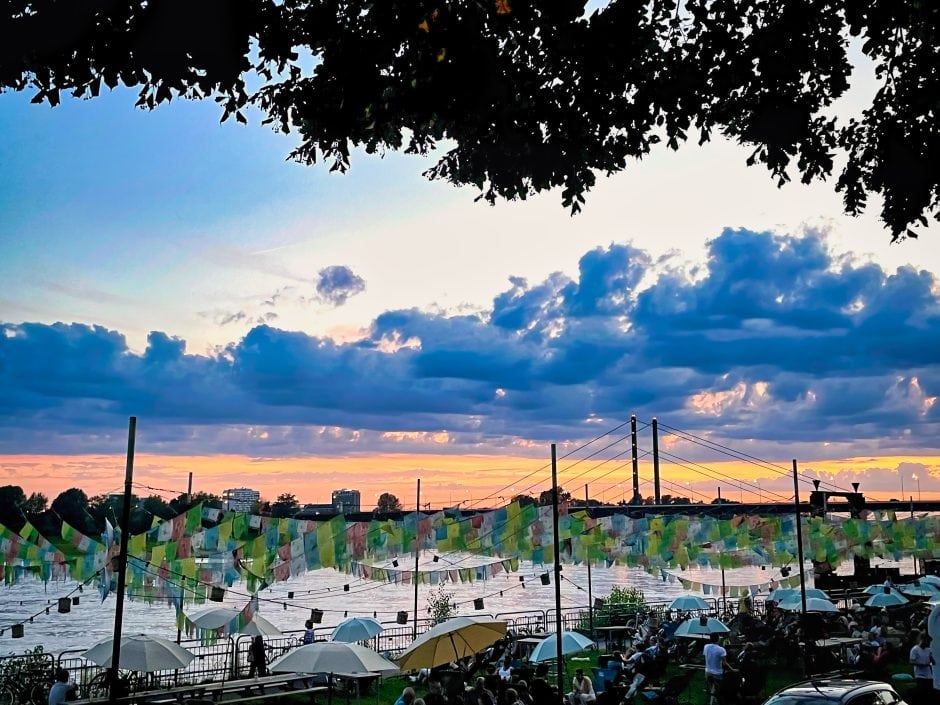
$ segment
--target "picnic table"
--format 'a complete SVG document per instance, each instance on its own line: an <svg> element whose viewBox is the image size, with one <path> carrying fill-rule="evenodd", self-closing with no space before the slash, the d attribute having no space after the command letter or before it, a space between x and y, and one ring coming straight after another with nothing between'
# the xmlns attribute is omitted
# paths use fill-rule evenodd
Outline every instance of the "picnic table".
<svg viewBox="0 0 940 705"><path fill-rule="evenodd" d="M245 702L261 701L281 697L288 694L309 694L315 703L316 694L328 692L330 687L321 683L318 678L311 674L279 674L263 677L209 682L140 691L117 700L122 705L178 705L195 701L210 705L214 703ZM71 705L99 705L108 699L104 697L71 701Z"/></svg>

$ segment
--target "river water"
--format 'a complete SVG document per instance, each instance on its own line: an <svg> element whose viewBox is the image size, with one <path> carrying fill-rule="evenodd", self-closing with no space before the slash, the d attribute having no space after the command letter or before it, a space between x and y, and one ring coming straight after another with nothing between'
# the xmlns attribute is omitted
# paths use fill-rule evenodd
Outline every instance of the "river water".
<svg viewBox="0 0 940 705"><path fill-rule="evenodd" d="M112 594L103 602L93 588L86 588L68 614L57 613L56 598L71 593L77 586L72 581L44 583L25 578L13 586L0 589L0 654L23 651L41 645L48 651L83 649L112 635L116 597ZM347 616L372 616L375 612L380 621L394 623L398 610L408 611L410 622L414 607L414 586L398 585L364 580L330 569L318 570L276 584L260 593L259 613L283 630L301 630L313 607L324 611L322 626L332 626ZM452 593L461 614L497 614L554 608L554 585L542 585L538 575L551 571L551 567L522 563L519 571L472 583L448 584L444 588ZM641 589L649 602L665 600L686 592L679 581L666 581L641 570L618 566L608 568L592 567L592 596L605 597L614 585ZM125 603L124 634L143 633L171 638L176 638L175 609L165 604L149 604L131 599ZM588 605L587 567L564 565L562 573L562 608ZM726 585L766 584L774 574L769 567L727 570ZM672 574L700 583L721 585L720 570L689 569ZM236 584L226 592L225 604L239 609L247 602L247 590L243 584ZM25 637L13 640L9 626L39 612L33 623L25 623ZM421 585L418 597L419 618L426 616L428 592L438 588ZM484 610L476 613L472 600L484 596ZM186 612L192 615L206 605L185 605ZM51 614L42 612L48 604Z"/></svg>

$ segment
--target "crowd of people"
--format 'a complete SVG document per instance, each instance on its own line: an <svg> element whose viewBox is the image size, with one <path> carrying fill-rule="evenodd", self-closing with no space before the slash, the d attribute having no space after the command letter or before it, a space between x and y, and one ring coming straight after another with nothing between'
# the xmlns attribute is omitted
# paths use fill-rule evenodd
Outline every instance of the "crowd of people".
<svg viewBox="0 0 940 705"><path fill-rule="evenodd" d="M568 705L622 705L675 702L695 675L695 669L670 669L671 677L665 677L669 664L704 663L707 702L711 705L755 705L763 703L769 662L811 674L847 669L862 677L885 681L898 666L909 666L915 683L911 705L934 703L933 664L926 627L927 611L916 606L892 611L866 609L856 602L851 609L824 615L810 612L804 620L798 611L784 610L770 601L758 615L747 600L739 604L727 634L713 634L702 640L675 638L676 627L691 615L668 611L661 619L652 614L633 622L627 648L602 656L593 672L579 668L570 680L570 689L560 694L544 663L532 667L521 658L512 636L477 658L470 667L446 669L429 672L425 694L417 695L413 687L406 688L395 705L513 705L517 703L564 703Z"/></svg>

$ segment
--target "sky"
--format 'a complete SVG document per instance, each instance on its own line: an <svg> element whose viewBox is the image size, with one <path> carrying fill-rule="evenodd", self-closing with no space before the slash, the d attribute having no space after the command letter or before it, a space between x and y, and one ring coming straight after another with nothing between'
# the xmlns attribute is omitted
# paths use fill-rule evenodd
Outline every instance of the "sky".
<svg viewBox="0 0 940 705"><path fill-rule="evenodd" d="M940 496L940 325L940 246L937 226L894 246L877 218L877 199L860 218L846 217L831 183L775 185L765 170L746 167L747 150L724 141L657 153L613 177L601 178L580 216L569 216L558 192L492 207L474 200L477 192L425 180L428 157L355 155L348 175L286 161L295 137L273 134L254 113L248 126L221 124L215 104L178 101L149 113L133 108L134 96L120 89L92 101L66 100L55 109L30 104L28 94L0 94L0 480L53 496L76 484L92 495L122 488L128 415L138 416L136 476L141 494L181 492L191 470L197 491L256 486L268 499L289 491L305 502L327 501L332 488L360 487L366 504L384 490L412 499L417 476L424 482L424 503L497 503L513 493L546 488L550 443L560 447L560 482L614 500L629 490L629 438L622 425L635 413L640 425L642 494L650 494L650 420L658 417L671 490L713 496L719 483L733 499L792 495L789 462L844 489L855 478L874 497ZM873 79L862 66L854 90L836 108L841 115L856 112Z"/></svg>

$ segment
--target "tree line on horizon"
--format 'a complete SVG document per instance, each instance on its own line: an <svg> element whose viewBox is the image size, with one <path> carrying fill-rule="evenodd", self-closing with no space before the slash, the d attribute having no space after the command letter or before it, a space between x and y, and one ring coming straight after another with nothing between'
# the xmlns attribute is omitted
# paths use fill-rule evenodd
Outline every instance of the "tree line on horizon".
<svg viewBox="0 0 940 705"><path fill-rule="evenodd" d="M43 492L32 492L28 495L19 485L0 486L0 524L17 533L29 522L45 537L59 536L63 521L85 534L93 537L105 533L106 519L113 526L119 526L123 508L123 494L100 494L89 497L84 490L74 487L64 490L51 501ZM224 509L223 498L213 493L195 492L190 495L182 493L168 501L156 493L146 497L132 495L130 518L130 534L140 534L150 529L155 518L162 520L171 518L200 503L208 507ZM281 493L273 502L263 499L250 508L251 512L276 518L293 517L304 510L294 493ZM402 502L392 493L384 492L377 499L375 513L384 514L405 511ZM518 494L511 499L523 505L547 506L552 504L552 489L547 489L538 495ZM703 504L684 496L661 495L660 504ZM654 505L654 497L644 497L641 502L633 503L622 500L615 504L619 506ZM581 503L571 493L559 487L559 501ZM602 506L608 504L595 499L588 499L588 506Z"/></svg>

